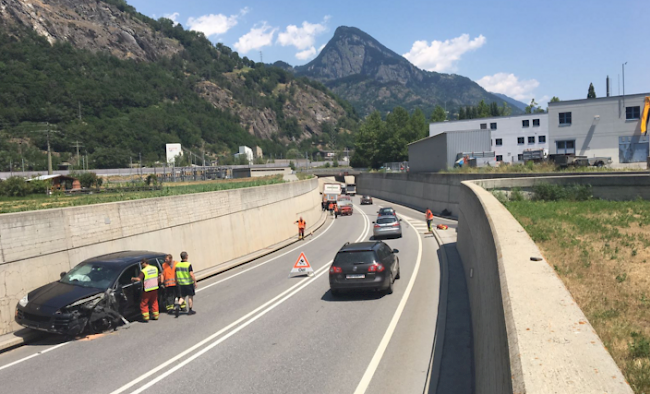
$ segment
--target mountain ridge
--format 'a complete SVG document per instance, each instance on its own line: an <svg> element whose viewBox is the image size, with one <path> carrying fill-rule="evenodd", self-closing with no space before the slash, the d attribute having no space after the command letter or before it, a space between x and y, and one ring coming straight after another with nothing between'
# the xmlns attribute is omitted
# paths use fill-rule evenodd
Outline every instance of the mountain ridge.
<svg viewBox="0 0 650 394"><path fill-rule="evenodd" d="M487 104L494 102L501 104L504 100L486 90L470 79L461 75L440 73L423 70L410 63L407 59L388 48L367 33L355 27L340 26L316 58L305 65L294 67L295 74L317 80L354 105L359 115L364 116L375 110L386 113L396 106L402 106L411 112L419 107L429 114L437 104L450 109L452 113L461 106L476 105L483 99ZM518 107L513 109L513 113L521 113Z"/></svg>

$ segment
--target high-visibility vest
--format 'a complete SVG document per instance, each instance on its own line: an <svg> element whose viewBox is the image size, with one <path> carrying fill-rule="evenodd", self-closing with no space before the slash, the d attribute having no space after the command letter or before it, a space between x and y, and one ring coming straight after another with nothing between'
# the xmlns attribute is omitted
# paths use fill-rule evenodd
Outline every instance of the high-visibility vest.
<svg viewBox="0 0 650 394"><path fill-rule="evenodd" d="M431 211L429 210L427 210L426 213L426 219L429 220L433 219L433 215Z"/></svg>
<svg viewBox="0 0 650 394"><path fill-rule="evenodd" d="M191 263L187 262L176 262L176 270L177 284L181 286L186 285L190 285L194 283L191 277L189 269Z"/></svg>
<svg viewBox="0 0 650 394"><path fill-rule="evenodd" d="M172 287L176 286L176 278L175 267L177 263L172 263L171 265L164 262L163 267L163 281L165 287Z"/></svg>
<svg viewBox="0 0 650 394"><path fill-rule="evenodd" d="M337 212L339 211L338 205L334 205L334 209L336 213Z"/></svg>
<svg viewBox="0 0 650 394"><path fill-rule="evenodd" d="M158 268L152 265L149 265L143 269L144 279L144 291L147 292L159 289L158 282Z"/></svg>
<svg viewBox="0 0 650 394"><path fill-rule="evenodd" d="M298 224L299 229L305 229L306 225L306 222L304 220L300 220L299 219Z"/></svg>

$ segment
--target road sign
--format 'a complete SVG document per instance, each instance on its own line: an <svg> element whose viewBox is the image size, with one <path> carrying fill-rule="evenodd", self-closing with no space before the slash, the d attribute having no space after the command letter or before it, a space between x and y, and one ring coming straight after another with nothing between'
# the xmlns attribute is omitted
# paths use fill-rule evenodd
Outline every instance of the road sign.
<svg viewBox="0 0 650 394"><path fill-rule="evenodd" d="M289 275L290 278L294 274L306 274L309 276L314 276L314 271L303 252L302 251L300 255L295 263Z"/></svg>

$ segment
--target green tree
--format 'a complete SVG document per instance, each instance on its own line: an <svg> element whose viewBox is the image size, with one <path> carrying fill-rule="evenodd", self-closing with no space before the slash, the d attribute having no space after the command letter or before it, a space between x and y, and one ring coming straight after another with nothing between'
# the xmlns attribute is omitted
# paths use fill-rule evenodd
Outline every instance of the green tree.
<svg viewBox="0 0 650 394"><path fill-rule="evenodd" d="M393 162L406 160L408 157L407 145L412 137L412 133L409 129L409 122L410 118L406 109L398 106L386 117L386 126L384 130L384 134L379 140L379 151L381 156L385 162Z"/></svg>
<svg viewBox="0 0 650 394"><path fill-rule="evenodd" d="M587 98L590 99L596 98L596 95L595 90L593 84L594 83L590 83L588 90L588 93Z"/></svg>
<svg viewBox="0 0 650 394"><path fill-rule="evenodd" d="M410 135L409 138L409 143L425 138L428 134L429 129L429 125L423 112L420 108L416 108L416 109L411 116L409 122Z"/></svg>
<svg viewBox="0 0 650 394"><path fill-rule="evenodd" d="M466 119L466 112L464 107L460 107L459 110L458 116L458 120L462 120Z"/></svg>
<svg viewBox="0 0 650 394"><path fill-rule="evenodd" d="M557 96L553 96L550 101L551 102L560 102L560 100Z"/></svg>
<svg viewBox="0 0 650 394"><path fill-rule="evenodd" d="M538 105L534 98L530 101L532 102L525 108L525 113L529 114L534 113L542 113L546 112L539 106Z"/></svg>
<svg viewBox="0 0 650 394"><path fill-rule="evenodd" d="M490 116L490 107L486 104L484 100L481 100L478 105L477 110L477 118L485 118Z"/></svg>
<svg viewBox="0 0 650 394"><path fill-rule="evenodd" d="M384 123L379 112L374 110L362 123L356 138L354 155L352 156L351 163L352 167L366 167L379 168L381 161L378 150L378 140L380 135L383 135Z"/></svg>
<svg viewBox="0 0 650 394"><path fill-rule="evenodd" d="M491 102L490 105L490 116L492 117L496 117L500 116L500 111L498 106L496 102Z"/></svg>
<svg viewBox="0 0 650 394"><path fill-rule="evenodd" d="M512 110L507 103L507 102L504 101L502 107L499 108L499 112L500 116L509 116L512 114Z"/></svg>
<svg viewBox="0 0 650 394"><path fill-rule="evenodd" d="M445 111L444 108L439 105L436 105L431 115L431 119L430 119L432 123L438 122L442 122L448 119Z"/></svg>

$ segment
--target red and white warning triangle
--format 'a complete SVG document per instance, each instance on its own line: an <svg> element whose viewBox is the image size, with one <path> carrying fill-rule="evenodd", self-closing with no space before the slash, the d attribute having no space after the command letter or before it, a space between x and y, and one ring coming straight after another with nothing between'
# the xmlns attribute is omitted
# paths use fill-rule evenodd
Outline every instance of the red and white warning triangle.
<svg viewBox="0 0 650 394"><path fill-rule="evenodd" d="M314 271L307 259L303 251L301 253L294 265L291 271L289 277L293 274L306 274L310 276L314 275Z"/></svg>

